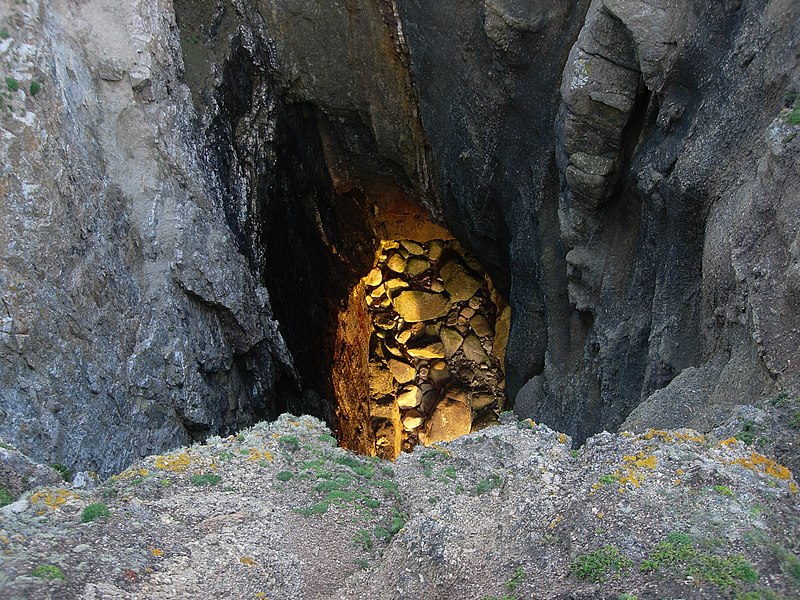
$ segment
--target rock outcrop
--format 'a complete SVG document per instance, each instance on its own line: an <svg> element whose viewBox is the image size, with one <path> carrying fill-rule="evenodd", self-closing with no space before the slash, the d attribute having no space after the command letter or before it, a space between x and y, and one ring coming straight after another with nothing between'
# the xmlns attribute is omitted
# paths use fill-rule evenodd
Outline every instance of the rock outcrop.
<svg viewBox="0 0 800 600"><path fill-rule="evenodd" d="M108 0L81 3L1 0L0 71L5 83L0 120L3 162L0 251L0 432L37 459L109 473L151 452L244 426L284 411L310 412L333 423L343 387L332 374L339 358L353 381L369 370L368 358L336 346L336 330L382 239L405 239L403 228L446 229L479 259L513 314L509 330L495 330L496 358L482 344L493 317L460 312L474 336L447 324L429 345L410 346L392 358L437 361L462 355L475 364L504 360L507 391L518 413L563 429L578 443L601 429L647 428L677 410L701 429L709 427L736 404L800 390L800 193L798 117L800 8L791 0L674 3L657 0L466 0L321 3L277 0L136 0L123 6ZM402 309L411 324L468 301L476 289L470 264L445 269L423 298L392 280L420 277L441 258L409 247L375 280L381 309ZM391 408L397 438L419 426L427 405L422 401L403 415ZM409 384L408 373L387 367L378 389L396 373ZM442 388L445 372L429 368L432 386ZM410 315L407 298L427 312Z"/></svg>

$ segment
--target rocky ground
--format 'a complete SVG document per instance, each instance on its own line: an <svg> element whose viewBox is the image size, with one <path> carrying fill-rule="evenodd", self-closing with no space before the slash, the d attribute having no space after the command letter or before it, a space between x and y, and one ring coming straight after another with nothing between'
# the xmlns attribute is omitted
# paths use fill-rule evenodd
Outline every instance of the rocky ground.
<svg viewBox="0 0 800 600"><path fill-rule="evenodd" d="M32 489L0 511L0 596L7 598L454 598L496 599L535 598L690 598L787 599L800 597L800 507L797 484L787 469L736 438L719 439L687 430L595 435L580 450L571 450L568 436L504 413L501 424L428 449L421 446L392 462L359 456L338 448L328 429L315 418L284 415L274 423L261 423L235 437L209 439L207 443L148 458L95 487L83 476L70 485ZM24 461L14 449L4 448L1 462L24 472Z"/></svg>
<svg viewBox="0 0 800 600"><path fill-rule="evenodd" d="M426 444L448 441L495 421L505 402L502 362L508 332L509 310L498 310L479 262L453 240L433 240L426 243L402 240L383 242L374 267L364 280L372 327L370 343L370 413L375 434L376 454L391 460L402 450L409 451L420 441Z"/></svg>

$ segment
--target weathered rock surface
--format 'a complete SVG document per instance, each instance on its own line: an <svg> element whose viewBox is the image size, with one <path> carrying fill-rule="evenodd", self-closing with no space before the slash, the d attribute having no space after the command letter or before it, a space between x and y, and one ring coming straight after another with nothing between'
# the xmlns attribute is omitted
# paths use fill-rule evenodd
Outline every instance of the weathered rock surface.
<svg viewBox="0 0 800 600"><path fill-rule="evenodd" d="M414 290L401 292L391 301L396 312L407 322L415 322L433 320L440 318L446 315L451 306L450 300L440 294L435 294L423 291Z"/></svg>
<svg viewBox="0 0 800 600"><path fill-rule="evenodd" d="M439 598L443 600L511 596L521 598L618 598L626 593L641 598L719 599L736 593L762 597L796 597L797 535L800 507L796 483L779 464L736 441L705 438L693 430L652 430L642 435L596 435L577 454L569 451L569 437L528 421L513 421L402 456L395 463L357 456L336 447L330 431L314 418L285 416L270 424L260 424L236 437L208 439L208 443L146 458L93 490L47 488L24 494L27 506L18 513L0 513L0 595L4 598L206 599L259 597L292 599ZM606 546L616 553L621 571L581 569L582 559ZM106 504L111 515L81 524L84 508L99 501ZM31 574L45 564L65 577L50 580ZM689 557L685 560L658 559L659 553Z"/></svg>

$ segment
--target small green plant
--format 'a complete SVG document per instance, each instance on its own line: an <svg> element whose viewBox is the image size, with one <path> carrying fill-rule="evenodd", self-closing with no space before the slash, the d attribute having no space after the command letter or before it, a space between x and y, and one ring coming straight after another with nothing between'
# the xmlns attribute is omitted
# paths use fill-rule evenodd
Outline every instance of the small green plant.
<svg viewBox="0 0 800 600"><path fill-rule="evenodd" d="M280 437L278 441L283 446L294 451L298 450L300 446L299 441L297 437L292 435L285 435Z"/></svg>
<svg viewBox="0 0 800 600"><path fill-rule="evenodd" d="M606 474L599 477L599 482L603 485L613 485L619 483L619 477L616 475L610 474Z"/></svg>
<svg viewBox="0 0 800 600"><path fill-rule="evenodd" d="M786 122L790 125L797 126L795 125L800 125L800 103L795 99L794 105L792 109L786 117Z"/></svg>
<svg viewBox="0 0 800 600"><path fill-rule="evenodd" d="M72 478L72 474L68 467L63 464L59 463L49 465L59 473L64 481L69 482Z"/></svg>
<svg viewBox="0 0 800 600"><path fill-rule="evenodd" d="M245 434L243 432L239 432L241 433L238 433L236 439L240 442L244 442L246 438Z"/></svg>
<svg viewBox="0 0 800 600"><path fill-rule="evenodd" d="M112 486L102 488L101 493L102 497L109 498L116 497L119 493L118 489Z"/></svg>
<svg viewBox="0 0 800 600"><path fill-rule="evenodd" d="M222 461L220 462L225 462L232 459L234 455L230 452L226 451L221 451L217 456L218 460Z"/></svg>
<svg viewBox="0 0 800 600"><path fill-rule="evenodd" d="M92 503L85 507L81 516L81 522L88 523L100 518L107 518L111 517L111 513L107 505L103 503Z"/></svg>
<svg viewBox="0 0 800 600"><path fill-rule="evenodd" d="M482 495L487 493L500 486L503 482L501 477L497 475L490 475L489 477L482 480L473 488L472 493L474 495Z"/></svg>
<svg viewBox="0 0 800 600"><path fill-rule="evenodd" d="M7 88L12 92L15 92L19 90L19 82L15 78L11 76L6 76L5 80Z"/></svg>
<svg viewBox="0 0 800 600"><path fill-rule="evenodd" d="M788 394L785 392L781 392L771 399L770 402L772 406L780 408L784 406L788 402L789 398Z"/></svg>
<svg viewBox="0 0 800 600"><path fill-rule="evenodd" d="M800 411L796 411L789 417L788 422L789 426L795 429L800 429Z"/></svg>
<svg viewBox="0 0 800 600"><path fill-rule="evenodd" d="M618 600L638 600L637 596L631 593L626 592L618 596Z"/></svg>
<svg viewBox="0 0 800 600"><path fill-rule="evenodd" d="M362 570L367 570L369 567L369 562L368 560L359 558L354 560L354 564Z"/></svg>
<svg viewBox="0 0 800 600"><path fill-rule="evenodd" d="M515 571L511 578L510 578L506 584L506 587L510 590L508 591L513 591L520 586L527 576L522 567L520 565Z"/></svg>
<svg viewBox="0 0 800 600"><path fill-rule="evenodd" d="M222 480L222 476L212 473L207 473L205 474L199 474L191 475L189 478L191 484L197 486L212 486L218 484Z"/></svg>
<svg viewBox="0 0 800 600"><path fill-rule="evenodd" d="M574 459L577 459L579 455L579 451L574 449L572 450L570 450L570 457Z"/></svg>
<svg viewBox="0 0 800 600"><path fill-rule="evenodd" d="M44 579L51 580L59 579L64 580L65 576L62 570L58 566L52 565L39 565L30 572L32 576Z"/></svg>
<svg viewBox="0 0 800 600"><path fill-rule="evenodd" d="M14 502L14 498L8 490L7 488L0 486L0 507L8 505Z"/></svg>
<svg viewBox="0 0 800 600"><path fill-rule="evenodd" d="M734 437L747 445L752 445L755 440L757 427L752 420L745 420L742 425L742 430L735 434Z"/></svg>
<svg viewBox="0 0 800 600"><path fill-rule="evenodd" d="M354 539L354 545L360 548L365 551L371 550L373 547L373 542L372 537L367 530L361 529L355 534Z"/></svg>
<svg viewBox="0 0 800 600"><path fill-rule="evenodd" d="M294 509L294 511L306 517L308 517L317 514L325 514L330 506L329 502L318 502L309 507L302 507Z"/></svg>
<svg viewBox="0 0 800 600"><path fill-rule="evenodd" d="M733 497L734 494L730 487L723 485L714 485L713 490L723 496L728 497Z"/></svg>
<svg viewBox="0 0 800 600"><path fill-rule="evenodd" d="M595 582L604 582L611 576L617 577L632 565L631 561L614 546L607 545L590 553L579 555L570 565L570 574L581 579L588 579Z"/></svg>
<svg viewBox="0 0 800 600"><path fill-rule="evenodd" d="M0 39L8 39L10 36L9 30L5 28L1 28L3 29L0 29Z"/></svg>
<svg viewBox="0 0 800 600"><path fill-rule="evenodd" d="M294 476L293 472L287 471L281 471L276 475L276 479L277 479L282 482L287 482L291 480Z"/></svg>
<svg viewBox="0 0 800 600"><path fill-rule="evenodd" d="M29 89L31 96L34 97L40 92L42 88L42 84L36 80L32 80L30 84Z"/></svg>

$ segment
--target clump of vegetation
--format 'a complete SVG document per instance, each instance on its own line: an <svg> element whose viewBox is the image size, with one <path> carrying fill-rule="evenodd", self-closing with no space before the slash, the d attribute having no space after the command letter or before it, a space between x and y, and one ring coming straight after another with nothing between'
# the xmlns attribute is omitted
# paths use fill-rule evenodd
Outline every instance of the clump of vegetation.
<svg viewBox="0 0 800 600"><path fill-rule="evenodd" d="M502 485L503 481L501 477L497 475L490 475L490 476L482 480L473 488L472 493L474 495L483 495Z"/></svg>
<svg viewBox="0 0 800 600"><path fill-rule="evenodd" d="M730 487L723 485L714 485L713 490L725 497L733 497L734 494Z"/></svg>
<svg viewBox="0 0 800 600"><path fill-rule="evenodd" d="M512 576L506 584L509 591L513 591L520 586L527 576L522 567L517 567L517 568Z"/></svg>
<svg viewBox="0 0 800 600"><path fill-rule="evenodd" d="M648 559L643 562L640 569L645 572L653 572L664 569L669 569L680 573L685 576L691 576L696 580L704 580L726 589L736 589L743 583L752 583L758 580L758 574L754 567L742 555L724 556L710 553L697 548L690 536L684 533L674 532L658 543Z"/></svg>
<svg viewBox="0 0 800 600"><path fill-rule="evenodd" d="M12 92L15 92L19 90L19 82L15 78L11 76L6 76L5 80L7 88Z"/></svg>
<svg viewBox="0 0 800 600"><path fill-rule="evenodd" d="M276 475L276 479L277 479L282 482L287 482L291 480L294 476L294 474L290 471L281 471Z"/></svg>
<svg viewBox="0 0 800 600"><path fill-rule="evenodd" d="M373 542L371 534L365 529L361 529L355 534L354 539L354 545L360 548L365 551L371 550L373 547Z"/></svg>
<svg viewBox="0 0 800 600"><path fill-rule="evenodd" d="M632 564L630 559L620 552L615 546L606 545L590 553L579 555L570 565L570 574L582 579L588 579L595 582L604 582L610 577L617 577Z"/></svg>
<svg viewBox="0 0 800 600"><path fill-rule="evenodd" d="M81 521L84 523L88 523L100 518L107 518L111 517L111 513L107 505L103 503L92 503L83 510L81 517Z"/></svg>
<svg viewBox="0 0 800 600"><path fill-rule="evenodd" d="M789 426L795 429L800 429L800 411L797 411L789 417L788 422Z"/></svg>
<svg viewBox="0 0 800 600"><path fill-rule="evenodd" d="M52 565L40 565L31 571L31 576L42 578L42 579L53 580L59 579L64 580L65 576L62 570L58 566Z"/></svg>
<svg viewBox="0 0 800 600"><path fill-rule="evenodd" d="M284 435L279 438L279 443L283 446L293 451L298 450L300 446L299 441L297 437L292 435Z"/></svg>
<svg viewBox="0 0 800 600"><path fill-rule="evenodd" d="M1 29L0 30L0 39L4 40L9 38L10 34L7 28L3 28Z"/></svg>
<svg viewBox="0 0 800 600"><path fill-rule="evenodd" d="M69 468L63 464L59 463L55 463L50 465L53 469L57 471L65 482L69 482L72 478L72 474Z"/></svg>
<svg viewBox="0 0 800 600"><path fill-rule="evenodd" d="M752 445L755 440L756 435L757 427L752 420L745 420L742 425L742 430L735 434L734 437L747 445Z"/></svg>
<svg viewBox="0 0 800 600"><path fill-rule="evenodd" d="M32 97L34 97L40 92L42 88L42 84L36 80L32 80L29 87L29 91Z"/></svg>
<svg viewBox="0 0 800 600"><path fill-rule="evenodd" d="M14 502L14 498L8 490L7 488L0 486L0 507L8 505Z"/></svg>
<svg viewBox="0 0 800 600"><path fill-rule="evenodd" d="M618 598L618 600L638 600L637 596L631 593L625 593L621 594Z"/></svg>
<svg viewBox="0 0 800 600"><path fill-rule="evenodd" d="M223 478L219 475L211 473L207 473L205 474L199 474L191 475L189 478L191 484L197 486L212 486L218 484Z"/></svg>
<svg viewBox="0 0 800 600"><path fill-rule="evenodd" d="M606 485L611 485L619 483L619 476L612 474L604 474L599 479L599 483Z"/></svg>

